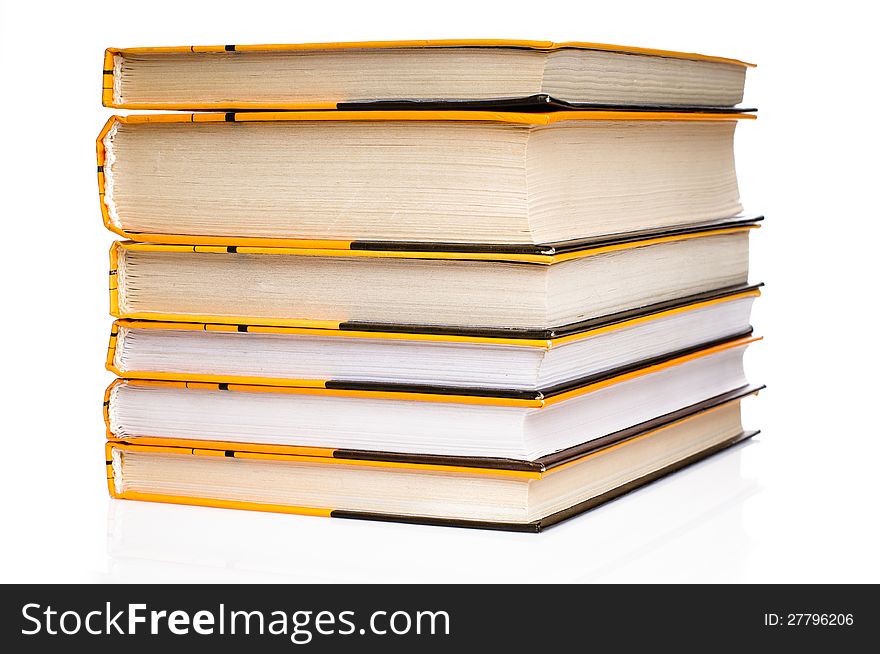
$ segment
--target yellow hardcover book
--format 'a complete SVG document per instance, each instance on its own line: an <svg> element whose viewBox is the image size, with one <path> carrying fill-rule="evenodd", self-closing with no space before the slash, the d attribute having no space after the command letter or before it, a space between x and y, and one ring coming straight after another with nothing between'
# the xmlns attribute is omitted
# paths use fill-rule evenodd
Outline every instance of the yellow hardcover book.
<svg viewBox="0 0 880 654"><path fill-rule="evenodd" d="M666 302L678 301L748 284L748 233L757 225L756 218L738 217L708 225L594 240L571 250L556 250L539 253L435 249L323 249L149 244L119 241L111 247L110 284L111 314L120 319L147 320L340 330L387 331L550 338L572 334L597 319Z"/></svg>
<svg viewBox="0 0 880 654"><path fill-rule="evenodd" d="M358 250L450 250L461 254L498 252L538 256L556 253L605 236L685 228L741 213L733 156L733 137L736 121L755 116L728 112L636 111L568 111L533 113L461 110L376 110L356 111L249 112L139 115L111 118L97 139L98 183L102 217L109 230L134 241L171 244Z"/></svg>
<svg viewBox="0 0 880 654"><path fill-rule="evenodd" d="M107 485L112 498L318 516L536 532L602 504L753 436L741 427L740 400L760 390L752 386L705 401L533 461L459 456L444 457L337 449L315 449L169 439L117 439L106 443Z"/></svg>
<svg viewBox="0 0 880 654"><path fill-rule="evenodd" d="M520 107L557 105L565 107L660 106L732 107L741 101L746 69L754 65L730 58L637 47L581 42L473 39L298 44L107 48L104 59L102 100L105 106L133 109L333 109L387 103L417 106L423 103L467 103L482 106Z"/></svg>

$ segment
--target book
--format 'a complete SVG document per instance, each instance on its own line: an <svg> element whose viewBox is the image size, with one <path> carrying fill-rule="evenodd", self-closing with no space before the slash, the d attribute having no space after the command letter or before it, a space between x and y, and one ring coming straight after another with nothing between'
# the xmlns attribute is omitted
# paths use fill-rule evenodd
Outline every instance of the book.
<svg viewBox="0 0 880 654"><path fill-rule="evenodd" d="M742 211L734 166L733 139L736 123L752 114L633 111L565 111L553 113L511 113L480 111L306 111L137 115L111 118L97 139L100 204L106 227L130 240L158 243L310 247L348 249L362 241L522 246L553 245L614 234L688 226L735 215Z"/></svg>
<svg viewBox="0 0 880 654"><path fill-rule="evenodd" d="M206 441L256 443L307 448L337 448L418 454L506 458L530 461L699 402L747 386L742 360L746 348L756 337L742 337L693 351L675 353L659 360L624 367L550 391L486 392L424 387L359 385L346 383L285 386L125 379L113 381L104 399L108 436L122 440L166 438L184 439L193 448Z"/></svg>
<svg viewBox="0 0 880 654"><path fill-rule="evenodd" d="M351 530L342 521L279 516L252 511L211 510L198 507L170 507L157 502L119 501L109 502L107 524L108 571L113 582L265 582L316 583L320 582L413 583L412 569L423 569L419 581L443 583L452 576L476 582L506 583L513 569L524 583L608 582L610 576L638 580L662 569L669 579L693 580L695 574L718 575L717 556L736 562L747 555L750 538L745 515L760 487L744 459L760 455L759 443L748 440L655 483L577 521L566 521L561 529L547 529L538 542L499 548L498 538L467 538L453 529L400 529L397 535L411 539L409 548L388 547L389 532L398 531L391 525L376 523ZM443 554L424 567L424 548L411 545L423 540ZM266 542L295 543L309 556L291 556L289 548L266 548ZM351 557L350 531L357 531L358 555ZM260 538L229 538L229 533L260 534ZM667 564L684 556L689 564L683 568ZM698 549L707 555L696 562L689 554ZM564 566L547 566L546 561L566 561Z"/></svg>
<svg viewBox="0 0 880 654"><path fill-rule="evenodd" d="M749 232L757 225L752 218L737 218L693 231L675 231L634 239L604 240L559 253L417 251L366 249L353 250L169 245L117 242L111 247L110 284L111 313L118 318L149 320L304 327L378 329L386 331L406 325L418 330L426 328L506 333L516 329L525 334L562 334L577 329L578 323L615 313L747 283Z"/></svg>
<svg viewBox="0 0 880 654"><path fill-rule="evenodd" d="M746 71L752 64L729 58L625 46L592 43L501 40L438 40L274 45L239 45L125 48L108 48L104 56L102 100L105 106L138 109L290 109L359 107L376 102L475 102L502 107L511 102L518 106L545 105L550 101L570 106L676 106L731 107L742 101Z"/></svg>
<svg viewBox="0 0 880 654"><path fill-rule="evenodd" d="M326 329L149 321L121 319L113 323L106 368L124 378L267 385L313 385L377 388L418 389L425 387L490 394L501 392L538 391L548 396L556 389L575 386L610 370L659 359L751 333L749 318L752 305L760 293L756 285L726 289L598 318L565 335L546 338L528 338L513 330L508 335L477 335L407 331L405 327L392 331L365 331L354 328Z"/></svg>
<svg viewBox="0 0 880 654"><path fill-rule="evenodd" d="M442 463L424 461L416 457L387 460L336 457L334 452L306 455L250 446L222 449L209 445L201 448L138 444L124 441L108 442L106 450L107 484L114 498L335 517L536 532L622 495L755 435L742 428L739 397L692 406L673 416L618 432L605 441L525 469L498 462L487 468L480 461L450 458Z"/></svg>

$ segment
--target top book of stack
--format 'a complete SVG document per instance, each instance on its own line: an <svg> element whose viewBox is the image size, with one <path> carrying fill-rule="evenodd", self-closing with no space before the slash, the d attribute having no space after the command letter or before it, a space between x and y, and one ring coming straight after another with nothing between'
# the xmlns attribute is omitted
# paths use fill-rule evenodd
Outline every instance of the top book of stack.
<svg viewBox="0 0 880 654"><path fill-rule="evenodd" d="M729 110L741 102L748 63L739 60L686 53L594 43L500 40L440 40L279 45L237 45L107 49L104 62L103 103L110 108L206 110L290 109L443 108L457 104L480 109L546 110L570 108L612 108Z"/></svg>

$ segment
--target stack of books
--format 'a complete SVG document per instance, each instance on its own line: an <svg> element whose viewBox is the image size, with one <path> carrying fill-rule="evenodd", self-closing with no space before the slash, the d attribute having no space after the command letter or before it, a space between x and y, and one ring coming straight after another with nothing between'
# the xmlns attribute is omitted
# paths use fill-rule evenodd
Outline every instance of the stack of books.
<svg viewBox="0 0 880 654"><path fill-rule="evenodd" d="M740 108L747 64L732 59L586 43L423 41L418 42L109 49L104 64L104 105L128 109L199 110L195 112L113 116L98 138L98 175L104 224L124 239L111 247L111 311L115 321L106 366L118 376L105 395L108 486L117 498L352 518L539 531L751 437L741 424L740 402L761 389L746 381L742 354L754 340L749 313L760 288L748 282L748 242L761 217L742 213L732 152L735 127L755 110Z"/></svg>

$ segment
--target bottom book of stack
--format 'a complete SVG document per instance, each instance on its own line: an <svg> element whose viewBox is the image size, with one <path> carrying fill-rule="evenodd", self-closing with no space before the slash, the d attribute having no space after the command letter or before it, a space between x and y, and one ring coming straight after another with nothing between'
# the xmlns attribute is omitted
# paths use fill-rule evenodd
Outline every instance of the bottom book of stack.
<svg viewBox="0 0 880 654"><path fill-rule="evenodd" d="M762 389L747 383L741 363L750 335L597 374L552 392L484 393L477 391L353 387L346 389L136 379L117 380L108 390L105 405L108 435L106 463L110 494L117 498L336 517L474 527L535 532L590 509L755 435L741 426L740 401Z"/></svg>

